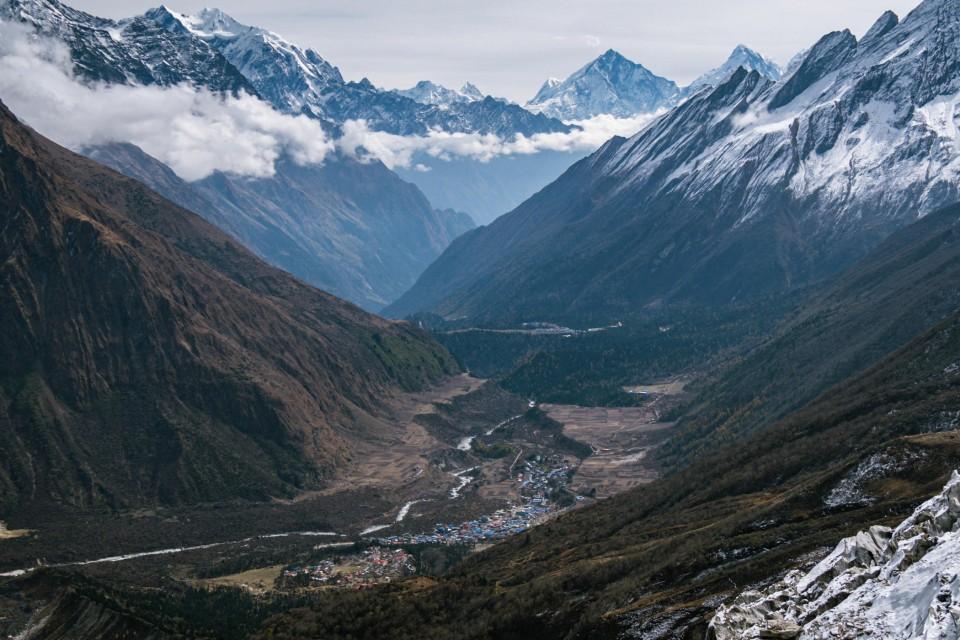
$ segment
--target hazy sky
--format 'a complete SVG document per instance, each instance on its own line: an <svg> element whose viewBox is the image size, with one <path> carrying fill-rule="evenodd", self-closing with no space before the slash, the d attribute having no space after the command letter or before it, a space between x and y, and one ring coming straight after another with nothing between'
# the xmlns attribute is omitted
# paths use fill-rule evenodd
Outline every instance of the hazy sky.
<svg viewBox="0 0 960 640"><path fill-rule="evenodd" d="M347 79L369 78L379 87L404 88L426 78L453 87L471 80L485 92L525 103L548 76L564 77L609 47L682 85L722 62L737 43L747 44L781 64L828 32L849 27L858 37L888 8L904 16L918 0L297 0L166 0L173 10L189 13L213 3L242 22L267 28L298 44L308 46L338 66ZM98 15L119 18L158 5L158 0L67 0L68 4Z"/></svg>

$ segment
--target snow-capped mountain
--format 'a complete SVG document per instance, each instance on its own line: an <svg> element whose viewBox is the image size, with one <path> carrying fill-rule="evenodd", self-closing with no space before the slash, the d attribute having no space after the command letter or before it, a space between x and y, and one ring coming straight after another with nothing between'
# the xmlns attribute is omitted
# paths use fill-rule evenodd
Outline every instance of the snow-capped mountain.
<svg viewBox="0 0 960 640"><path fill-rule="evenodd" d="M960 197L960 0L926 0L902 21L886 12L860 41L848 30L828 34L813 46L794 72L776 83L742 68L714 90L699 92L630 139L615 138L527 202L489 226L469 233L449 249L390 311L401 314L423 310L488 319L553 314L612 313L678 304L725 304L794 288L835 273L862 255L892 231Z"/></svg>
<svg viewBox="0 0 960 640"><path fill-rule="evenodd" d="M118 21L96 17L52 0L3 0L0 4L0 19L23 22L43 33L60 39L68 46L78 75L94 80L114 83L170 85L184 82L207 87L215 91L257 93L250 82L220 52L188 33L170 31L151 14Z"/></svg>
<svg viewBox="0 0 960 640"><path fill-rule="evenodd" d="M642 113L651 113L674 104L679 96L679 88L673 81L657 76L642 65L632 62L612 48L562 81L551 79L544 84L538 93L526 106L529 110L567 121L587 119L603 114L627 117Z"/></svg>
<svg viewBox="0 0 960 640"><path fill-rule="evenodd" d="M256 89L261 96L283 111L293 113L308 111L322 103L325 93L343 84L344 80L339 70L311 49L302 49L267 30L241 24L219 9L205 9L193 16L180 14L162 6L147 12L145 16L175 33L190 33L220 52Z"/></svg>
<svg viewBox="0 0 960 640"><path fill-rule="evenodd" d="M483 96L474 86L468 85L460 92L465 99L423 102L399 92L380 89L364 78L358 82L346 82L337 68L310 49L303 49L264 29L244 25L218 9L206 9L193 16L179 14L162 7L145 14L174 32L188 31L223 54L251 83L260 95L282 111L289 113L305 113L337 125L349 120L365 120L371 128L401 135L422 134L433 129L455 132L494 134L504 137L570 130L562 122L526 111L518 106Z"/></svg>
<svg viewBox="0 0 960 640"><path fill-rule="evenodd" d="M218 9L206 9L195 15L186 15L162 6L135 17L117 21L99 18L73 9L55 0L4 0L0 5L0 16L30 24L40 32L60 38L68 43L79 74L92 80L168 85L185 82L219 91L245 91L259 96L284 113L304 113L325 121L333 128L348 120L365 120L370 128L402 135L423 134L433 129L455 132L495 134L505 138L538 133L571 131L559 120L530 112L517 105L482 96L470 85L461 92L475 98L446 104L424 104L399 93L378 88L365 79L358 82L346 82L336 67L312 50L302 48L265 29L242 24Z"/></svg>
<svg viewBox="0 0 960 640"><path fill-rule="evenodd" d="M448 106L455 103L472 102L484 99L485 95L472 83L466 83L458 90L451 89L427 80L417 82L414 87L403 90L395 90L397 94L407 97L421 104L436 105L444 105Z"/></svg>
<svg viewBox="0 0 960 640"><path fill-rule="evenodd" d="M783 75L782 69L774 62L766 58L754 50L741 44L736 47L723 65L705 73L683 89L684 95L690 95L703 88L720 84L732 75L738 68L742 67L749 71L756 71L762 76L773 81L778 81Z"/></svg>
<svg viewBox="0 0 960 640"><path fill-rule="evenodd" d="M960 474L955 472L941 493L917 508L913 514L894 529L878 525L841 541L833 551L809 572L793 571L778 582L760 591L745 591L730 604L719 609L712 621L707 636L713 640L732 640L748 638L778 638L806 640L821 638L903 639L956 638L960 637L960 524Z"/></svg>

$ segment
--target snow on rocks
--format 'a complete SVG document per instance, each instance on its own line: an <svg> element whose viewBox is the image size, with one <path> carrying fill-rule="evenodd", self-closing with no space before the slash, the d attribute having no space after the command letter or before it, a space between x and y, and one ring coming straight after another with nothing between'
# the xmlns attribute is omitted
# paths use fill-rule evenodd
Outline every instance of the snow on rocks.
<svg viewBox="0 0 960 640"><path fill-rule="evenodd" d="M806 640L871 638L924 639L960 639L960 474L955 472L941 493L923 504L896 529L876 526L840 542L835 549L809 572L792 571L777 583L761 591L745 591L730 603L719 608L709 627L708 637L714 640L777 638Z"/></svg>
<svg viewBox="0 0 960 640"><path fill-rule="evenodd" d="M906 467L908 463L915 462L922 456L918 454L909 454L905 457L899 457L883 452L872 455L846 474L842 478L824 499L825 506L833 508L846 506L872 504L876 499L865 490L864 485L869 481L888 476L900 471Z"/></svg>

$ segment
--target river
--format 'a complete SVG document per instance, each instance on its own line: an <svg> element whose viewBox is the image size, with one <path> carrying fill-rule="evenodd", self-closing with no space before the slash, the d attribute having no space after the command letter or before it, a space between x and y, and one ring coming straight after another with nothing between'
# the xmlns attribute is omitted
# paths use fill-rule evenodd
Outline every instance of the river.
<svg viewBox="0 0 960 640"><path fill-rule="evenodd" d="M324 537L341 535L334 532L301 531L252 536L242 539L191 546L178 547L106 557L97 559L53 564L43 566L55 568L78 566L84 566L94 564L120 562L145 557L164 555L168 555L217 547L244 543L256 540L300 536L311 536ZM24 575L41 567L29 567L21 569L0 573L0 577L15 577Z"/></svg>

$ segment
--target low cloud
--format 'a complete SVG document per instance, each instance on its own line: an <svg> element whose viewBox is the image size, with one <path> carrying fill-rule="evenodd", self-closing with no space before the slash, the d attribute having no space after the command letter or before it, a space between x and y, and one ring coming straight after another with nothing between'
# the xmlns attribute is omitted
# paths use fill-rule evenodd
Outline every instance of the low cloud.
<svg viewBox="0 0 960 640"><path fill-rule="evenodd" d="M44 135L72 149L113 142L131 142L166 164L185 180L198 180L217 170L255 177L272 177L276 160L285 152L301 164L321 162L335 148L318 122L307 117L283 115L259 99L248 95L224 98L211 92L184 86L169 87L87 84L74 77L69 52L61 42L36 36L24 26L0 22L0 97L15 114Z"/></svg>
<svg viewBox="0 0 960 640"><path fill-rule="evenodd" d="M655 113L626 118L603 115L587 120L572 122L575 127L570 133L543 133L506 139L492 134L454 133L437 130L418 136L402 136L370 129L365 121L349 121L344 124L342 137L337 141L338 147L344 152L360 159L378 159L390 168L416 166L416 157L421 154L447 161L455 157L466 157L485 163L498 156L530 155L546 151L593 151L615 135L629 136L638 132L660 114Z"/></svg>
<svg viewBox="0 0 960 640"><path fill-rule="evenodd" d="M227 97L185 85L170 87L111 85L83 81L74 75L69 51L61 41L39 36L23 25L0 22L0 97L14 113L44 135L73 150L114 142L130 142L172 168L183 180L196 181L218 171L259 178L273 176L276 162L285 153L301 164L319 164L335 149L364 161L380 160L390 168L405 167L427 170L416 158L430 157L445 160L461 157L486 162L498 156L530 155L546 151L592 151L615 135L633 135L658 114L648 114L630 118L603 116L572 123L575 127L570 133L546 133L505 139L491 134L453 133L435 130L424 135L402 136L373 130L363 121L345 122L340 139L330 140L319 122L305 116L285 115L254 96Z"/></svg>

